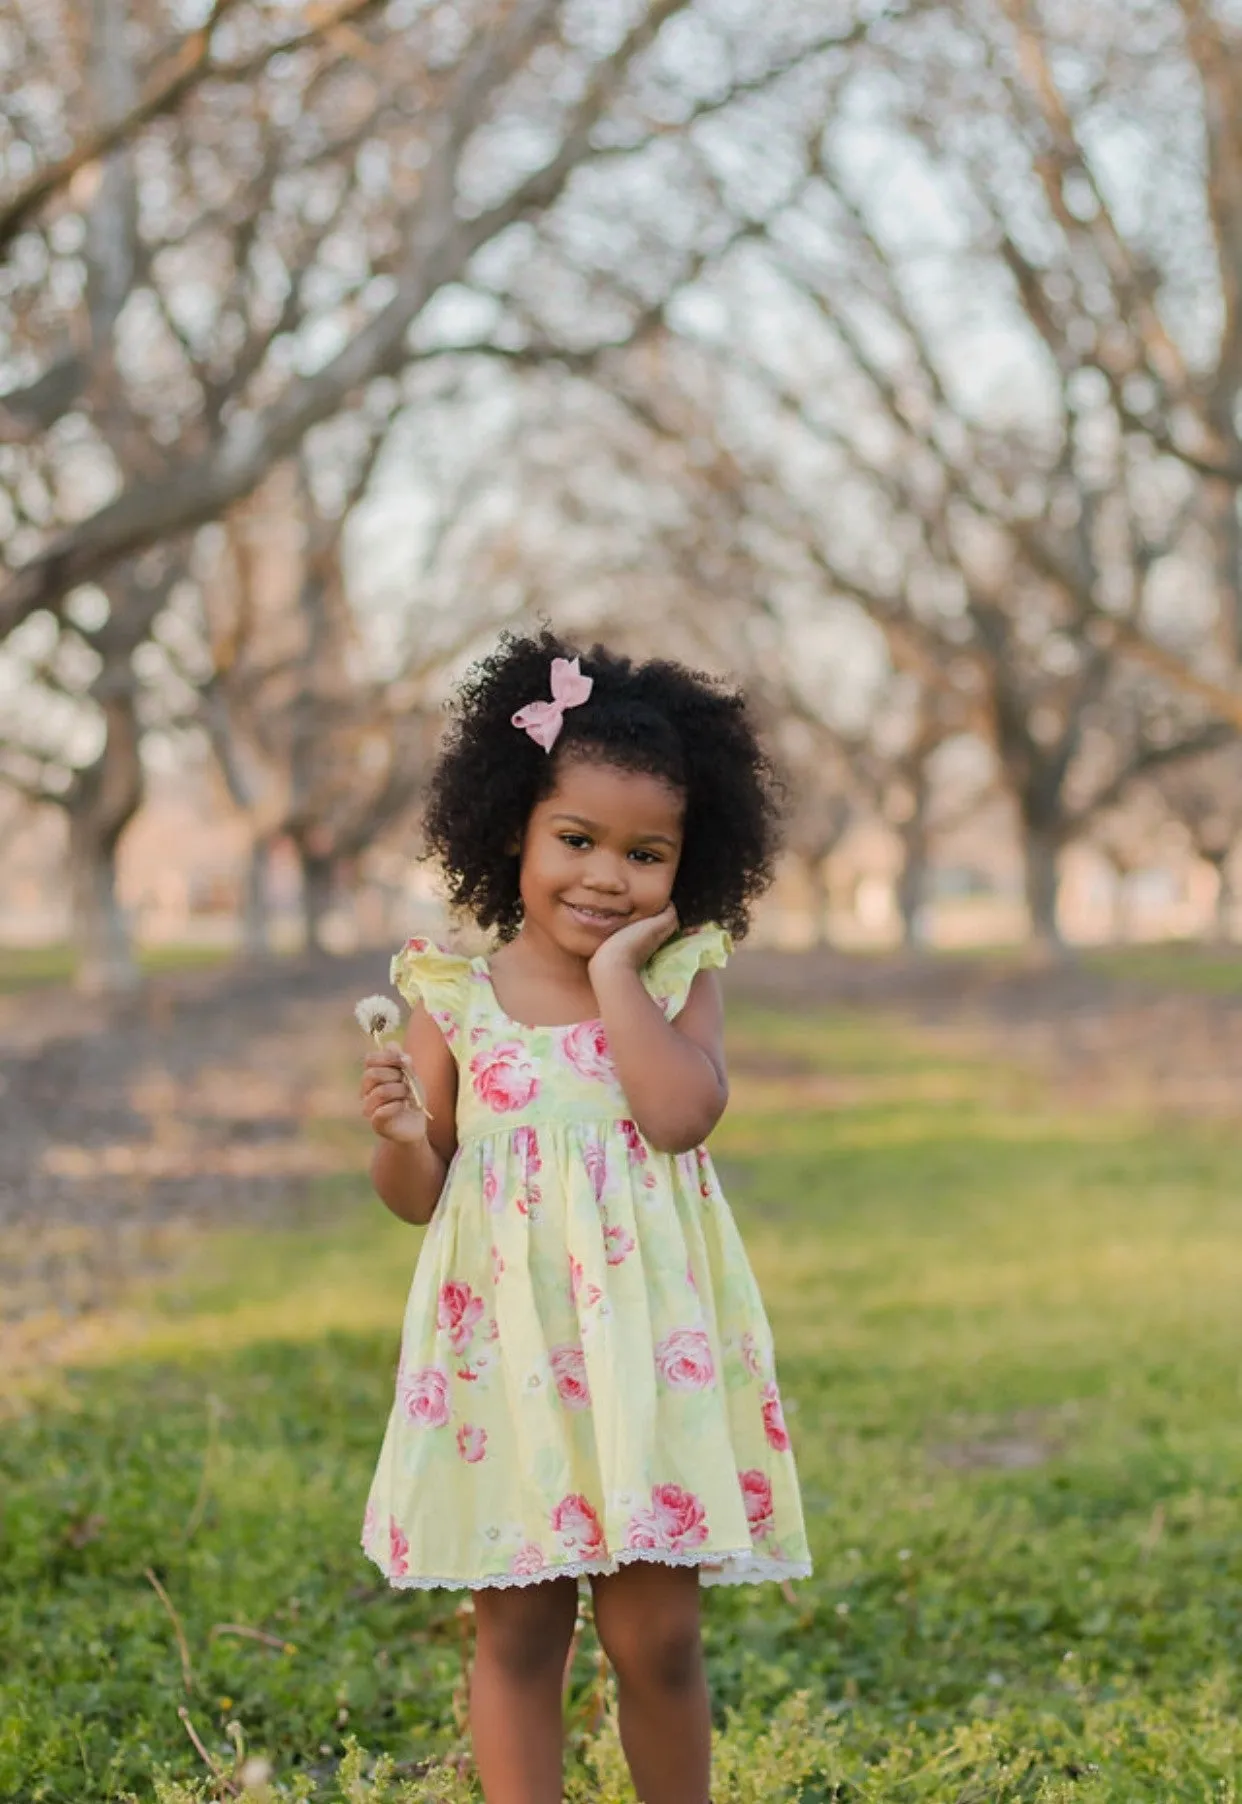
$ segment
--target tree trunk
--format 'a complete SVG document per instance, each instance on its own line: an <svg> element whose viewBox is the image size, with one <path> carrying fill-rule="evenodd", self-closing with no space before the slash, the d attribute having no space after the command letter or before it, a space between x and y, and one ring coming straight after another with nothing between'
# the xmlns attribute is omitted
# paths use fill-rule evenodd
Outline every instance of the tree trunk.
<svg viewBox="0 0 1242 1804"><path fill-rule="evenodd" d="M322 935L323 924L333 901L335 862L331 858L316 856L299 847L302 878L302 907L305 949L317 953L325 950Z"/></svg>
<svg viewBox="0 0 1242 1804"><path fill-rule="evenodd" d="M1234 935L1234 918L1237 898L1232 877L1231 854L1227 851L1222 857L1208 855L1208 861L1217 873L1218 887L1214 911L1213 932L1216 943L1222 946L1231 945Z"/></svg>
<svg viewBox="0 0 1242 1804"><path fill-rule="evenodd" d="M803 860L811 901L811 913L813 929L813 943L817 948L830 943L829 918L831 895L824 858L812 855Z"/></svg>
<svg viewBox="0 0 1242 1804"><path fill-rule="evenodd" d="M1061 934L1058 909L1060 884L1058 864L1061 842L1059 836L1044 827L1038 827L1027 821L1024 830L1025 890L1032 935L1039 948L1061 954L1066 948Z"/></svg>
<svg viewBox="0 0 1242 1804"><path fill-rule="evenodd" d="M255 838L249 848L244 887L242 919L242 954L247 961L262 962L271 956L270 912L267 885L270 842L264 838Z"/></svg>
<svg viewBox="0 0 1242 1804"><path fill-rule="evenodd" d="M100 692L105 731L104 745L94 764L79 773L65 800L68 825L70 890L76 960L75 984L88 993L117 993L133 989L140 982L128 926L116 894L116 856L122 834L142 803L144 787L136 712L132 693Z"/></svg>
<svg viewBox="0 0 1242 1804"><path fill-rule="evenodd" d="M1114 888L1111 915L1110 942L1116 946L1129 942L1131 919L1129 879L1130 873L1113 863Z"/></svg>
<svg viewBox="0 0 1242 1804"><path fill-rule="evenodd" d="M117 994L135 989L139 981L128 925L116 894L116 853L119 836L97 832L97 818L85 811L69 815L69 868L73 934L76 959L75 985L87 994Z"/></svg>
<svg viewBox="0 0 1242 1804"><path fill-rule="evenodd" d="M904 947L911 949L926 945L929 939L925 910L927 896L928 854L927 836L922 819L917 817L904 825L901 834L903 861L896 888L896 897L902 923L902 936Z"/></svg>

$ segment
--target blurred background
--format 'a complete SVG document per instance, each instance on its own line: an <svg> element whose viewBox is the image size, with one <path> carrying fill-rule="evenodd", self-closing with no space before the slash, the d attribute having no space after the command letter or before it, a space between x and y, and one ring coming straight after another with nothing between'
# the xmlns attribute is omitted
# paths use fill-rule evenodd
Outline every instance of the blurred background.
<svg viewBox="0 0 1242 1804"><path fill-rule="evenodd" d="M354 996L383 985L391 945L442 922L434 875L417 859L422 794L452 686L501 631L546 622L574 641L678 658L746 685L789 785L785 856L731 984L735 1099L719 1152L787 1353L820 1575L799 1604L722 1604L713 1646L724 1702L770 1714L795 1686L837 1714L817 1757L839 1789L780 1790L775 1776L737 1797L1202 1800L1241 1769L1235 1465L1220 1428L1237 1401L1236 1069L1242 1050L1242 9L1232 0L2 0L0 36L0 1411L7 1415L8 1548L32 1589L0 1616L16 1675L0 1798L113 1798L160 1768L236 1795L247 1746L330 1789L349 1732L396 1751L410 1784L461 1729L452 1607L392 1613L350 1562L414 1242L376 1219L355 1112Z"/></svg>
<svg viewBox="0 0 1242 1804"><path fill-rule="evenodd" d="M415 859L421 786L451 682L502 627L546 618L566 634L689 659L752 688L788 774L793 806L785 868L760 933L778 945L896 946L1232 938L1240 809L1239 385L1242 381L1242 86L1232 9L1164 0L1103 4L563 4L48 4L10 0L3 23L0 375L0 814L3 947L65 945L84 989L125 989L142 946L216 945L254 957L304 943L339 950L399 933L432 893Z"/></svg>

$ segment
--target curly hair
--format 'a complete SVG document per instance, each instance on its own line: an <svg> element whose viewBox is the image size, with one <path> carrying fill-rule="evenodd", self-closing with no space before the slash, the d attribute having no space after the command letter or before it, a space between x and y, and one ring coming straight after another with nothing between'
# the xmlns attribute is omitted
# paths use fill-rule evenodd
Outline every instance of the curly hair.
<svg viewBox="0 0 1242 1804"><path fill-rule="evenodd" d="M579 758L661 778L685 794L684 842L672 896L684 930L715 921L740 938L749 926L751 903L771 882L780 787L755 732L743 695L712 678L666 659L635 663L598 645L582 654L546 629L536 636L504 635L494 653L472 666L455 697L452 720L430 783L423 828L428 850L445 872L450 903L507 941L522 924L518 847L534 806L554 789L560 763ZM568 711L552 756L510 724L516 710L548 695L551 659L578 657L594 685L588 703Z"/></svg>

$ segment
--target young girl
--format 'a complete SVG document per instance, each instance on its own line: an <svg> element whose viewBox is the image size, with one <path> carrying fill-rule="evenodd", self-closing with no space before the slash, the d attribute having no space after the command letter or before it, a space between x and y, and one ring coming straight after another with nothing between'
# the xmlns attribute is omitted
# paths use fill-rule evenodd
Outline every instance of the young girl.
<svg viewBox="0 0 1242 1804"><path fill-rule="evenodd" d="M699 1586L804 1576L811 1568L763 1303L703 1143L727 1102L718 976L771 867L772 780L740 697L666 660L636 665L598 647L581 659L547 633L507 640L468 677L431 788L425 832L446 873L451 900L499 939L493 957L467 959L415 938L393 960L393 980L413 1007L405 1050L368 1054L362 1086L364 1113L378 1137L372 1180L387 1207L409 1223L430 1222L406 1312L396 1394L366 1514L362 1545L394 1586L471 1589L478 1628L470 1711L476 1764L488 1804L553 1804L561 1798L562 1682L582 1575L591 1581L597 1632L618 1677L621 1736L643 1804L709 1804L710 1715L700 1642ZM405 1071L416 1077L426 1112L412 1100Z"/></svg>

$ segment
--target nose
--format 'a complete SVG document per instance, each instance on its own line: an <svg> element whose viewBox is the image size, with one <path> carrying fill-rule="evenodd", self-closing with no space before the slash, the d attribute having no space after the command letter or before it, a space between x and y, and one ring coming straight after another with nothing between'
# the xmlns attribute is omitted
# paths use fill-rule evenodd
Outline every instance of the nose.
<svg viewBox="0 0 1242 1804"><path fill-rule="evenodd" d="M616 855L597 848L583 877L584 887L597 892L615 894L623 892L627 887L624 861Z"/></svg>

